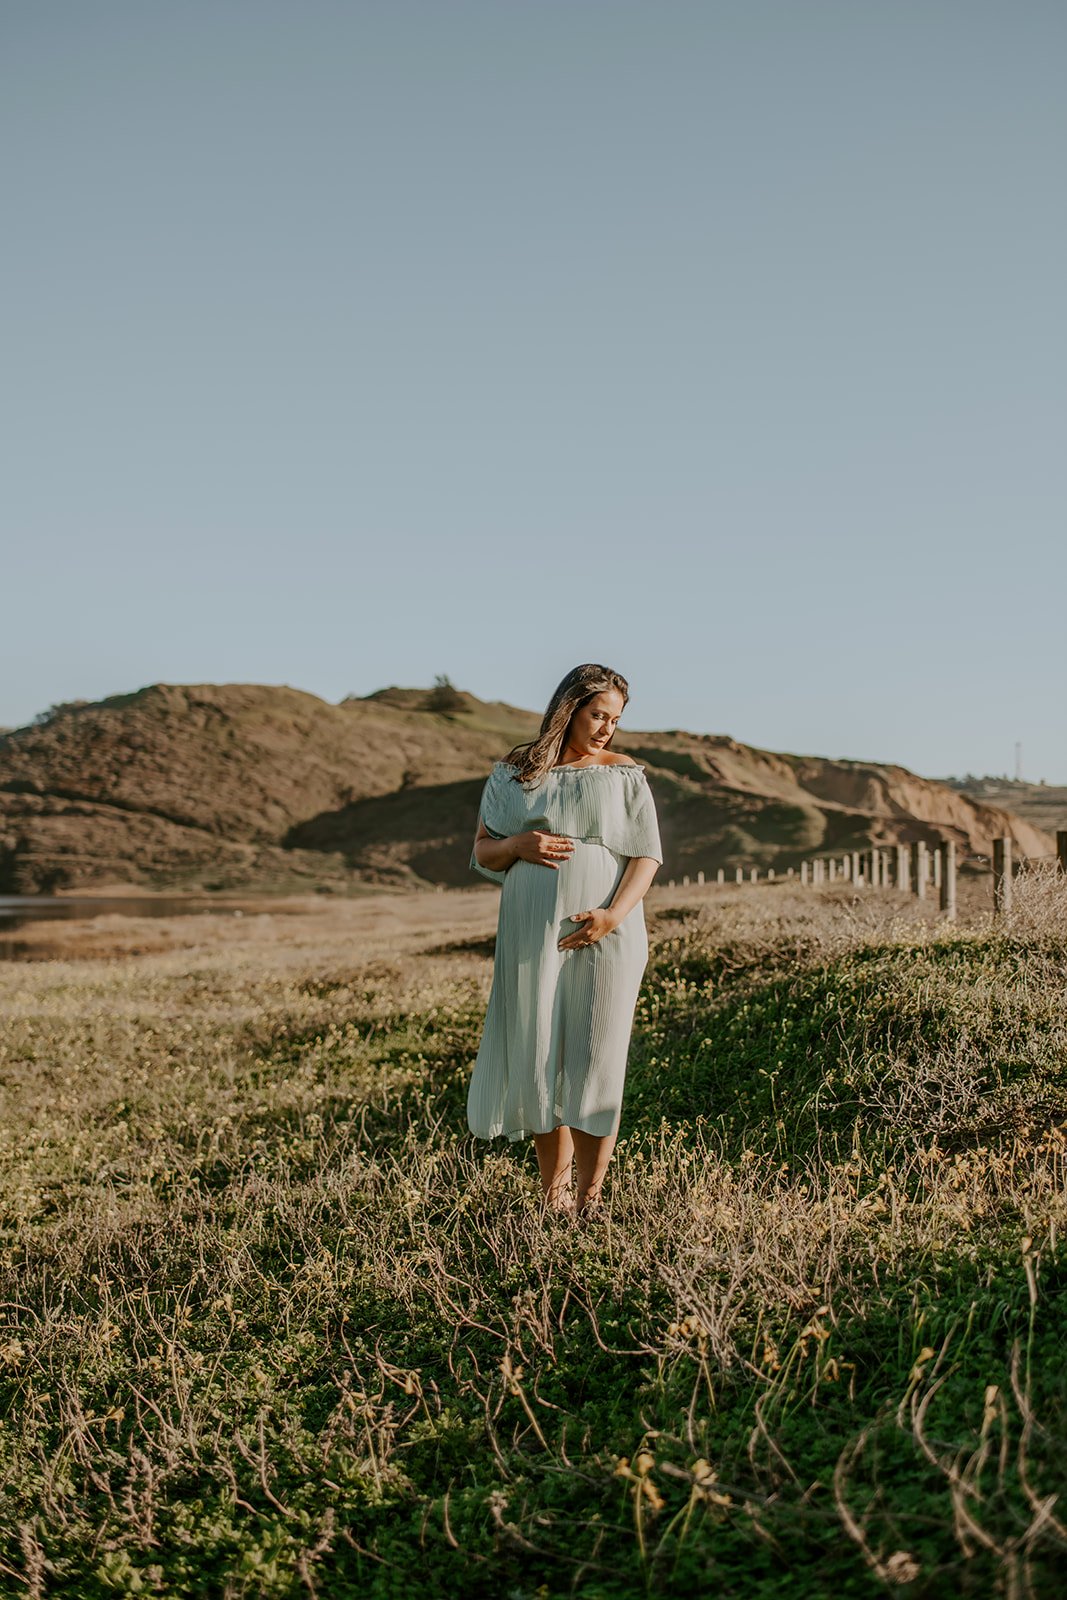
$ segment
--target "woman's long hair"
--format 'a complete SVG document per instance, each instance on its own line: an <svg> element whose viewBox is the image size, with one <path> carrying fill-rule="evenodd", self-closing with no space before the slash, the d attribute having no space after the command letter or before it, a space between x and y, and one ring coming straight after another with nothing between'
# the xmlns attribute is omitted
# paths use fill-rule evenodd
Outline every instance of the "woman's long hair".
<svg viewBox="0 0 1067 1600"><path fill-rule="evenodd" d="M539 735L534 740L515 746L505 759L517 767L516 780L526 784L537 784L557 764L564 749L573 715L599 693L614 690L620 693L625 707L629 697L628 683L621 675L601 665L586 663L571 670L554 691L543 718ZM604 747L610 748L611 740Z"/></svg>

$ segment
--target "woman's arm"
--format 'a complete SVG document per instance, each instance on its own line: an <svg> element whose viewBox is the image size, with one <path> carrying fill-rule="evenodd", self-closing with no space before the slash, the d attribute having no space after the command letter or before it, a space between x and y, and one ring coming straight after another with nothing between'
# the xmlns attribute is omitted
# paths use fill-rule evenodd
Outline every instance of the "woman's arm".
<svg viewBox="0 0 1067 1600"><path fill-rule="evenodd" d="M642 900L650 887L661 863L653 857L636 857L630 858L608 909L614 917L616 926Z"/></svg>
<svg viewBox="0 0 1067 1600"><path fill-rule="evenodd" d="M498 839L491 834L480 821L474 843L474 855L478 863L491 871L506 872L517 860L521 859L556 870L573 855L573 842L567 837L540 830L532 830Z"/></svg>
<svg viewBox="0 0 1067 1600"><path fill-rule="evenodd" d="M582 928L559 941L558 948L562 950L578 948L596 942L615 929L646 894L660 865L659 861L652 857L634 857L629 860L609 906L575 914L570 920L582 923Z"/></svg>

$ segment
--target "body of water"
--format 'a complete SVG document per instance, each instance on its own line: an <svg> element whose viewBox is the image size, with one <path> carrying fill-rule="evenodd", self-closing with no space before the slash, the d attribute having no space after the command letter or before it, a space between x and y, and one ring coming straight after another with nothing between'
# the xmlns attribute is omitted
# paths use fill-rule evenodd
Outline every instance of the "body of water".
<svg viewBox="0 0 1067 1600"><path fill-rule="evenodd" d="M0 960L26 959L27 951L11 934L28 924L44 921L82 921L106 915L134 917L171 917L196 913L235 916L262 912L272 909L266 901L251 902L208 896L8 896L0 895Z"/></svg>
<svg viewBox="0 0 1067 1600"><path fill-rule="evenodd" d="M233 914L247 909L248 902L224 901L214 897L118 896L0 896L0 932L5 932L29 922L44 919L82 920L106 914L115 914L141 917L170 916L194 913Z"/></svg>

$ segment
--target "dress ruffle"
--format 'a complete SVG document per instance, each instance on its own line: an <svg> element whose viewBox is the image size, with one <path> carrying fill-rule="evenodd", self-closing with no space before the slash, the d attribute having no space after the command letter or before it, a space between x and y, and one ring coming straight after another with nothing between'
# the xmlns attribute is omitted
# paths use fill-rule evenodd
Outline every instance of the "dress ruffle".
<svg viewBox="0 0 1067 1600"><path fill-rule="evenodd" d="M580 768L563 766L551 769L537 786L527 787L516 779L516 767L506 762L496 762L483 788L479 816L488 832L499 839L539 827L584 842L601 843L619 856L650 858L662 863L663 854L654 802L643 766L617 763ZM470 867L501 885L507 875L479 865L472 850Z"/></svg>

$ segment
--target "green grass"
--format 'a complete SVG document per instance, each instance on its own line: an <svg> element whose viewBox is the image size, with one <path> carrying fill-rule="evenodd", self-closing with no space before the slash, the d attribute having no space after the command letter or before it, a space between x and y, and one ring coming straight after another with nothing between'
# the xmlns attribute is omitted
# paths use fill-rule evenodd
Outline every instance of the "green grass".
<svg viewBox="0 0 1067 1600"><path fill-rule="evenodd" d="M632 1059L626 1121L635 1128L660 1115L673 1119L713 1115L731 1157L754 1148L807 1159L817 1149L845 1155L858 1143L868 1156L924 1146L933 1138L950 1150L1067 1118L1067 1014L1062 1001L1067 969L1059 942L1020 942L986 935L947 937L922 945L859 946L827 962L805 960L792 940L767 947L756 962L745 946L706 949L700 938L678 939L658 958L657 981L640 1002L641 1027Z"/></svg>
<svg viewBox="0 0 1067 1600"><path fill-rule="evenodd" d="M655 946L636 1021L623 1132L603 1221L583 1227L540 1217L530 1152L475 1145L463 1131L466 1084L483 1012L489 966L473 956L351 972L339 954L328 967L265 972L234 962L15 969L3 976L9 1017L0 1058L8 1108L2 1171L0 1591L28 1595L583 1597L692 1596L1057 1595L1067 1551L1063 1520L1067 1393L1061 1349L1067 1302L1063 1248L1067 1030L1065 941L1052 925L936 937L924 929L823 938L809 919L743 931L692 914Z"/></svg>

